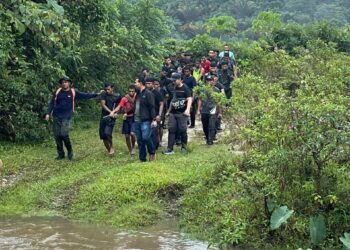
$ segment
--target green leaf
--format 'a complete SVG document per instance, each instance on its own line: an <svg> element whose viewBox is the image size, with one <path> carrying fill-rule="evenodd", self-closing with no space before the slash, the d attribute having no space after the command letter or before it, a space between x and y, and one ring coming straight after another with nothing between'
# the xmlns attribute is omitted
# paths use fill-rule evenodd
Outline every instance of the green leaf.
<svg viewBox="0 0 350 250"><path fill-rule="evenodd" d="M345 248L350 250L350 234L348 233L344 233L344 237L340 237L340 241L342 242Z"/></svg>
<svg viewBox="0 0 350 250"><path fill-rule="evenodd" d="M15 21L15 25L19 35L22 35L25 31L26 28L24 24L20 22L16 17L14 20Z"/></svg>
<svg viewBox="0 0 350 250"><path fill-rule="evenodd" d="M267 203L268 210L271 214L276 207L277 207L277 203L271 199L269 199L268 198Z"/></svg>
<svg viewBox="0 0 350 250"><path fill-rule="evenodd" d="M320 245L324 240L326 237L326 228L324 216L320 215L316 217L310 217L310 235L312 243L316 245Z"/></svg>
<svg viewBox="0 0 350 250"><path fill-rule="evenodd" d="M56 13L62 16L64 15L64 8L58 4L56 0L47 0L48 6L52 7Z"/></svg>
<svg viewBox="0 0 350 250"><path fill-rule="evenodd" d="M20 13L24 15L26 11L26 6L22 4L19 6Z"/></svg>
<svg viewBox="0 0 350 250"><path fill-rule="evenodd" d="M289 217L293 214L294 210L289 210L287 206L283 206L278 208L272 213L270 221L270 226L271 230L274 230L279 228L282 224L286 222Z"/></svg>

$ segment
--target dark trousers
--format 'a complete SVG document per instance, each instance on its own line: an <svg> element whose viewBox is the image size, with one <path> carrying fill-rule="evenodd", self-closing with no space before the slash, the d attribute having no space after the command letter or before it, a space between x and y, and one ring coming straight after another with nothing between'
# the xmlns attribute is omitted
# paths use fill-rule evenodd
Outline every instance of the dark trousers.
<svg viewBox="0 0 350 250"><path fill-rule="evenodd" d="M149 154L155 154L155 150L151 136L152 136L151 122L149 121L145 121L143 122L136 122L134 123L135 127L135 132L139 149L139 157L140 161L146 161L147 154L146 147L147 149Z"/></svg>
<svg viewBox="0 0 350 250"><path fill-rule="evenodd" d="M192 103L190 115L190 126L194 126L193 127L195 126L195 121L197 109L197 99L194 99Z"/></svg>
<svg viewBox="0 0 350 250"><path fill-rule="evenodd" d="M169 117L168 137L168 149L173 150L173 147L175 143L176 134L178 134L181 139L181 143L184 148L187 144L188 137L187 136L187 123L188 117L187 117L182 113L180 114L170 114Z"/></svg>
<svg viewBox="0 0 350 250"><path fill-rule="evenodd" d="M232 88L225 88L224 90L226 98L229 99L232 97Z"/></svg>
<svg viewBox="0 0 350 250"><path fill-rule="evenodd" d="M217 117L216 122L216 128L217 130L221 130L221 118Z"/></svg>
<svg viewBox="0 0 350 250"><path fill-rule="evenodd" d="M63 157L65 156L63 145L64 144L68 152L68 154L71 154L73 150L72 149L72 145L69 137L69 133L71 120L69 119L62 120L55 118L53 120L53 131L56 144L56 148L57 150L58 156Z"/></svg>
<svg viewBox="0 0 350 250"><path fill-rule="evenodd" d="M216 133L216 122L217 118L216 114L201 114L201 118L203 129L206 139L207 142L212 143L215 137Z"/></svg>
<svg viewBox="0 0 350 250"><path fill-rule="evenodd" d="M157 123L157 127L152 128L152 139L155 150L157 150L159 147L159 135L160 125L161 127L160 123Z"/></svg>

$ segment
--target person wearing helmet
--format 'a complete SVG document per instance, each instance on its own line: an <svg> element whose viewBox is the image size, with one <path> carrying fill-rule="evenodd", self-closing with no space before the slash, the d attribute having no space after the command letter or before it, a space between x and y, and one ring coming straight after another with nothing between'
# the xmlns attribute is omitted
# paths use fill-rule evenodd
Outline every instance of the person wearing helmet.
<svg viewBox="0 0 350 250"><path fill-rule="evenodd" d="M59 79L59 83L60 87L54 92L48 107L48 111L44 118L48 121L51 115L53 119L53 132L56 144L57 154L56 160L60 160L65 158L65 154L64 150L63 145L64 144L67 150L67 156L70 161L73 157L73 151L71 142L69 137L69 133L71 121L75 107L75 100L84 100L94 98L102 93L83 93L76 89L71 87L72 81L68 76L64 76Z"/></svg>

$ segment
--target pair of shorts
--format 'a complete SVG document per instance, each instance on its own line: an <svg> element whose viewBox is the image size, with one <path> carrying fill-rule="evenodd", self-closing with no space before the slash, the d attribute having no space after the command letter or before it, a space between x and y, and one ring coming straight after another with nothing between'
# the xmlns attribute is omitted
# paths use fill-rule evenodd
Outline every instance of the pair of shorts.
<svg viewBox="0 0 350 250"><path fill-rule="evenodd" d="M127 120L123 120L122 129L122 134L127 135L132 134L130 133L135 133L135 131L134 118L132 117L130 118L125 119Z"/></svg>
<svg viewBox="0 0 350 250"><path fill-rule="evenodd" d="M102 119L100 121L99 133L101 141L102 140L107 139L112 137L114 125L115 125L115 119L113 119L109 117Z"/></svg>

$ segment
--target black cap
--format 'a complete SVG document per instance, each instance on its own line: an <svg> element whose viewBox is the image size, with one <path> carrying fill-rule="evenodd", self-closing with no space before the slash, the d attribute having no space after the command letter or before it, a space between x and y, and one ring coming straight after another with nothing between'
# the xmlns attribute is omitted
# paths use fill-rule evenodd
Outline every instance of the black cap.
<svg viewBox="0 0 350 250"><path fill-rule="evenodd" d="M176 81L175 80L181 79L181 74L177 73L173 73L171 76L171 78L168 78L172 81Z"/></svg>
<svg viewBox="0 0 350 250"><path fill-rule="evenodd" d="M58 82L60 83L58 84L62 84L63 81L70 81L68 82L72 83L72 81L68 76L64 76L60 78Z"/></svg>
<svg viewBox="0 0 350 250"><path fill-rule="evenodd" d="M213 76L211 75L207 75L206 77L206 81L210 81L214 80Z"/></svg>

